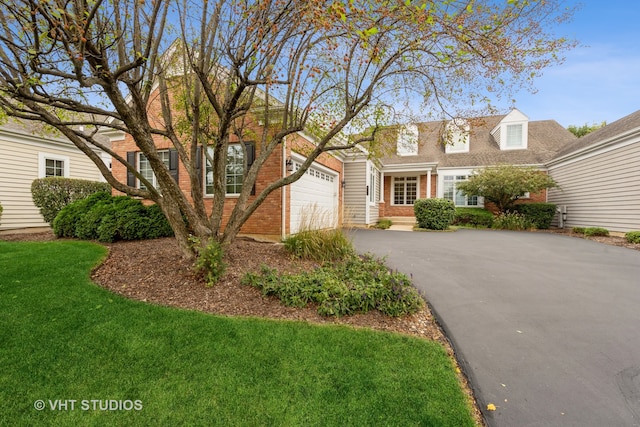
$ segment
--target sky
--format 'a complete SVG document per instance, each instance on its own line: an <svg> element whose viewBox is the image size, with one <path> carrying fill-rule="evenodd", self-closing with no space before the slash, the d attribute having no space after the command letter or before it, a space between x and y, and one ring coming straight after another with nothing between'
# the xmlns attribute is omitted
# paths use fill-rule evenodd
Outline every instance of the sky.
<svg viewBox="0 0 640 427"><path fill-rule="evenodd" d="M563 64L546 69L536 83L537 93L520 92L515 95L515 106L532 120L555 120L565 127L571 125L598 124L604 121L611 123L640 109L640 26L638 22L640 15L640 3L636 0L585 0L581 2L570 0L564 2L569 6L580 4L581 8L574 14L573 19L556 30L556 34L577 40L580 45L567 53ZM507 108L508 104L497 106Z"/></svg>

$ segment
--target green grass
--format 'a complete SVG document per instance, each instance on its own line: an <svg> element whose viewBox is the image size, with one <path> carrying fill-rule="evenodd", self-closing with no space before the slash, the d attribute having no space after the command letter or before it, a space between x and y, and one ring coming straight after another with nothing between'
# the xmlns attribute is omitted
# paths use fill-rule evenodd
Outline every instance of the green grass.
<svg viewBox="0 0 640 427"><path fill-rule="evenodd" d="M452 363L443 348L435 343L394 334L338 327L320 327L302 323L218 317L201 313L156 306L123 299L89 282L89 271L105 254L105 248L86 242L0 243L0 426L115 426L183 425L272 426L419 425L448 426L473 426L468 403L457 382ZM84 410L82 400L140 400L141 410ZM50 410L49 399L76 399L75 410ZM47 407L40 411L34 409L34 402L42 398Z"/></svg>

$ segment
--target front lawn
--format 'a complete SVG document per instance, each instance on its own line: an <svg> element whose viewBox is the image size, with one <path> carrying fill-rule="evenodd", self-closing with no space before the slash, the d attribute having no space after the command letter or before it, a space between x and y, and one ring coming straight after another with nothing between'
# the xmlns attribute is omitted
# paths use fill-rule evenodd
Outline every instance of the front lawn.
<svg viewBox="0 0 640 427"><path fill-rule="evenodd" d="M393 334L333 326L314 326L304 323L223 317L135 302L115 295L89 282L89 272L105 255L105 248L88 242L43 242L0 243L0 426L75 425L275 425L396 425L473 426L469 403L459 387L452 363L443 348L434 342Z"/></svg>

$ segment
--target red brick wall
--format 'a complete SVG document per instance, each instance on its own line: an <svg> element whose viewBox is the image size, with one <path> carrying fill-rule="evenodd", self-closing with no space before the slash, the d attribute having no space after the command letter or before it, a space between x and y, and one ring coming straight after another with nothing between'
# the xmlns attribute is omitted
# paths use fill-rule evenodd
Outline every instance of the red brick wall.
<svg viewBox="0 0 640 427"><path fill-rule="evenodd" d="M414 216L413 206L406 206L392 205L393 202L391 189L392 183L392 176L384 176L384 202L379 205L381 217L404 216ZM427 198L427 174L424 175L420 175L419 192L418 198ZM437 179L437 175L431 174L431 191L430 195L432 199L436 197Z"/></svg>
<svg viewBox="0 0 640 427"><path fill-rule="evenodd" d="M260 206L241 228L241 233L267 236L278 240L282 234L282 189L278 189L270 194ZM281 147L277 147L263 165L258 175L255 188L256 195L265 189L268 185L282 177L283 160ZM139 151L130 135L127 135L123 141L113 141L113 150L126 159L126 152ZM310 143L298 135L294 135L287 138L287 157L291 155L292 147L297 151L303 153L311 147ZM339 183L343 176L342 162L333 156L325 153L316 160L339 173ZM191 190L190 179L184 166L180 162L179 169L179 186L191 201ZM126 183L127 179L126 167L114 159L112 167L114 176L121 182ZM226 197L223 216L223 227L227 223L230 215L236 204L237 198L233 197ZM158 99L153 97L148 109L150 118L160 117L161 107ZM155 145L160 149L167 149L173 146L170 141L159 136L154 136ZM286 221L286 233L288 233L290 213L290 189L286 188L287 197L285 217ZM205 195L205 207L210 213L213 203L213 197ZM260 135L263 130L256 125L256 134ZM256 143L256 157L260 151L260 145ZM249 201L253 200L256 196L250 196ZM341 187L338 183L338 188L342 191ZM342 199L339 193L340 204ZM340 206L338 212L342 211Z"/></svg>

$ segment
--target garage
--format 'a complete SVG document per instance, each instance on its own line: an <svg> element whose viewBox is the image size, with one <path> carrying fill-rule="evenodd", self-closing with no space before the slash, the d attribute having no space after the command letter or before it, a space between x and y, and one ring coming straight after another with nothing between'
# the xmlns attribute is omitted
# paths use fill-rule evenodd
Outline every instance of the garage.
<svg viewBox="0 0 640 427"><path fill-rule="evenodd" d="M335 228L337 223L338 215L338 195L339 175L334 171L314 162L302 177L291 185L290 208L290 229L292 234L296 233L303 229L312 229ZM293 159L294 172L300 169L302 160Z"/></svg>

